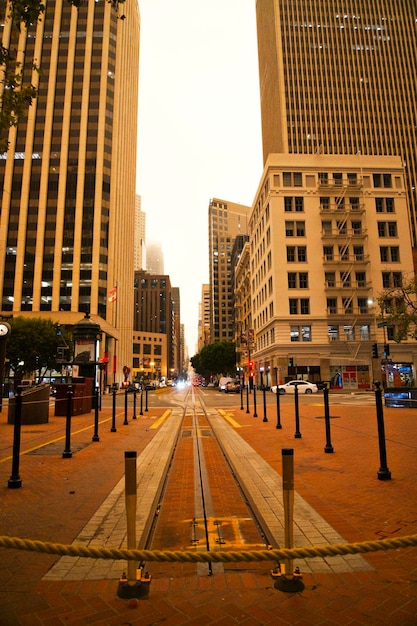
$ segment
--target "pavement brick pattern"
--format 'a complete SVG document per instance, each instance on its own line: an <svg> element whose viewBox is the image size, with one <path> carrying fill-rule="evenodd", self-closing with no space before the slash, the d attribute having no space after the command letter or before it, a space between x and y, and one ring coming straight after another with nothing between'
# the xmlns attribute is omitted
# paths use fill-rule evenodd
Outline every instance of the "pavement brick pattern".
<svg viewBox="0 0 417 626"><path fill-rule="evenodd" d="M149 565L152 576L149 598L133 602L117 597L117 578L59 580L47 578L61 559L56 556L0 548L0 626L123 625L245 625L365 625L417 626L417 547L361 554L368 568L355 571L302 571L305 588L301 593L285 593L274 588L269 562L230 567L226 564L212 576L194 563L153 563ZM280 475L282 471L281 448L294 448L295 492L347 541L353 542L417 534L417 417L413 409L384 409L388 466L393 478L388 481L378 481L379 453L375 408L371 406L337 406L337 414L330 419L334 454L324 454L325 428L322 403L319 397L314 405L300 405L300 438L295 438L294 410L291 405L281 405L281 430L277 430L274 406L268 404L268 423L237 408L227 411L239 426L232 431ZM22 428L22 451L35 450L21 455L20 472L23 488L14 490L7 487L11 469L10 447L13 434L4 412L0 414L0 534L60 543L73 543L123 479L125 450L136 450L139 456L162 429L151 427L166 409L153 409L124 426L118 413L117 433L110 432L110 409L103 408L100 414L100 442L92 442L93 429L92 416L73 417L73 458L63 459L59 447L64 448L63 419L51 416L49 424ZM216 507L233 508L234 491L228 484L220 461L208 453L207 463L218 463L218 479L212 489ZM190 471L189 463L191 440L183 440L184 452L178 460L180 473ZM188 507L193 492L182 493L172 490L172 506ZM39 450L39 444L54 440L55 450ZM244 516L240 502L236 500L236 516ZM175 420L175 410L163 423ZM126 565L120 561L120 575ZM170 528L162 531L168 537Z"/></svg>

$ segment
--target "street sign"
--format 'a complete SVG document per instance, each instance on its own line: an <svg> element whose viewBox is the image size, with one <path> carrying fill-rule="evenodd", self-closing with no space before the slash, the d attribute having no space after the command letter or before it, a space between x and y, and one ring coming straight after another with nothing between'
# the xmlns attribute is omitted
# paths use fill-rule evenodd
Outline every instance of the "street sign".
<svg viewBox="0 0 417 626"><path fill-rule="evenodd" d="M387 326L387 322L385 321L381 322L380 321L377 325L378 328L382 328Z"/></svg>

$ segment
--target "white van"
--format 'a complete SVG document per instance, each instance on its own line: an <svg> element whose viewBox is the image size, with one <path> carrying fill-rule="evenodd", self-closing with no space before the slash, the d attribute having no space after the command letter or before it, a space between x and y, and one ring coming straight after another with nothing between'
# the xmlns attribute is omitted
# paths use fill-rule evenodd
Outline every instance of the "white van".
<svg viewBox="0 0 417 626"><path fill-rule="evenodd" d="M219 383L218 388L219 392L224 391L228 382L232 382L233 379L230 377L221 377L219 381Z"/></svg>

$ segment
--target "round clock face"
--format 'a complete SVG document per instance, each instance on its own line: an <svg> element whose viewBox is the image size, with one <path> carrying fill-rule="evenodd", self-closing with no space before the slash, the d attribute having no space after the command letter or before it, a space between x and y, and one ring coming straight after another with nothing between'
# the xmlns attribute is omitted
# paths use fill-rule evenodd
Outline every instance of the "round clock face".
<svg viewBox="0 0 417 626"><path fill-rule="evenodd" d="M8 334L10 329L8 325L4 323L0 323L0 337Z"/></svg>

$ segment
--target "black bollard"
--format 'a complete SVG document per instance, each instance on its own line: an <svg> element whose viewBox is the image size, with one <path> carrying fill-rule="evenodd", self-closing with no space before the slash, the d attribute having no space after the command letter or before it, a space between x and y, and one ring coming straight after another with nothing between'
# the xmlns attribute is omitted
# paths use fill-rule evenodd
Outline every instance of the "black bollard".
<svg viewBox="0 0 417 626"><path fill-rule="evenodd" d="M128 392L126 387L125 392L124 413L124 418L123 425L128 425L128 419L127 415L128 407Z"/></svg>
<svg viewBox="0 0 417 626"><path fill-rule="evenodd" d="M137 419L136 412L136 400L137 390L135 387L133 394L134 392L133 405L133 414L132 419L135 420Z"/></svg>
<svg viewBox="0 0 417 626"><path fill-rule="evenodd" d="M99 415L99 389L100 388L96 387L95 394L95 406L94 429L94 433L92 439L93 442L97 442L100 441L98 433Z"/></svg>
<svg viewBox="0 0 417 626"><path fill-rule="evenodd" d="M141 389L140 398L140 414L142 417L143 413L143 389Z"/></svg>
<svg viewBox="0 0 417 626"><path fill-rule="evenodd" d="M66 425L66 433L65 448L62 457L65 458L72 458L72 454L70 441L71 439L71 426L73 395L73 390L72 385L68 385L67 394L67 402Z"/></svg>
<svg viewBox="0 0 417 626"><path fill-rule="evenodd" d="M266 392L265 385L263 385L263 422L268 422L267 412L266 403Z"/></svg>
<svg viewBox="0 0 417 626"><path fill-rule="evenodd" d="M302 436L300 431L299 420L299 404L298 389L298 385L296 384L293 386L295 387L294 391L295 407L295 418L296 430L294 436L294 438L301 438Z"/></svg>
<svg viewBox="0 0 417 626"><path fill-rule="evenodd" d="M13 453L12 462L12 472L8 482L8 488L15 489L22 487L22 481L19 474L20 452L21 430L22 393L22 387L18 385L16 392L15 414L14 421Z"/></svg>
<svg viewBox="0 0 417 626"><path fill-rule="evenodd" d="M243 387L242 382L241 380L240 389L240 397L241 403L240 410L242 410L244 409L243 404Z"/></svg>
<svg viewBox="0 0 417 626"><path fill-rule="evenodd" d="M246 386L246 413L248 414L250 413L249 406L249 381L248 384Z"/></svg>
<svg viewBox="0 0 417 626"><path fill-rule="evenodd" d="M334 451L331 441L330 422L329 399L329 389L327 383L323 390L324 394L324 399L325 421L326 443L324 450L325 453L333 453Z"/></svg>
<svg viewBox="0 0 417 626"><path fill-rule="evenodd" d="M382 398L382 390L380 387L380 381L374 382L375 388L376 410L377 414L378 436L379 442L380 464L380 468L377 474L379 480L391 480L391 473L387 466L387 460L385 438L384 420Z"/></svg>
<svg viewBox="0 0 417 626"><path fill-rule="evenodd" d="M117 432L116 425L116 384L113 384L112 409L112 423L110 431L113 432Z"/></svg>
<svg viewBox="0 0 417 626"><path fill-rule="evenodd" d="M148 389L145 388L145 412L148 412Z"/></svg>
<svg viewBox="0 0 417 626"><path fill-rule="evenodd" d="M281 421L280 408L280 395L278 383L277 381L276 392L276 404L277 416L277 420L276 429L282 429Z"/></svg>
<svg viewBox="0 0 417 626"><path fill-rule="evenodd" d="M254 409L253 418L258 417L257 413L256 398L256 386L254 383L253 388L253 395L254 405Z"/></svg>

